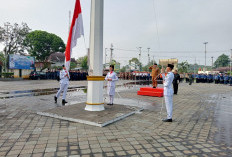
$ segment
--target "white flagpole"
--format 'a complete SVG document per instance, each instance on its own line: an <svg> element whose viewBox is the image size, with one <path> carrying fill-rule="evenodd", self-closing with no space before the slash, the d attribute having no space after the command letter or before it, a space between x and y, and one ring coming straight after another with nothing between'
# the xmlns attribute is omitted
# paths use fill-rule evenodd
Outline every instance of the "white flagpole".
<svg viewBox="0 0 232 157"><path fill-rule="evenodd" d="M103 72L103 18L104 4L104 0L92 0L91 9L91 14L90 45L90 55L89 76L87 80L88 80L87 100L85 110L92 111L101 111L105 110L104 106L103 95L103 85L104 81Z"/></svg>

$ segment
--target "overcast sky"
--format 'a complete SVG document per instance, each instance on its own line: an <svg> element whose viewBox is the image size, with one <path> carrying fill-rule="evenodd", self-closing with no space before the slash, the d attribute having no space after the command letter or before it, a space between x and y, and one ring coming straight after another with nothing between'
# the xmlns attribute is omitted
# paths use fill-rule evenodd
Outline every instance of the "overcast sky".
<svg viewBox="0 0 232 157"><path fill-rule="evenodd" d="M197 64L204 64L204 46L203 42L207 41L207 65L211 65L211 57L216 58L223 53L230 55L230 49L232 49L232 0L105 0L104 19L104 47L109 49L112 42L115 48L113 58L125 65L133 57L138 57L139 53L136 47L142 47L142 63L146 65L148 61L147 48L151 47L151 59L154 57L156 61L163 58L178 58L179 62L187 60L190 63L194 63L196 58ZM26 22L32 30L44 30L48 32L53 33L61 37L67 43L69 20L69 10L73 12L75 0L0 0L0 25L3 26L5 22L16 23ZM78 44L73 53L73 57L77 58L86 54L85 48L89 46L90 10L91 4L91 0L81 0L85 33L85 43L83 38L78 40ZM109 50L108 55L107 60L109 60Z"/></svg>

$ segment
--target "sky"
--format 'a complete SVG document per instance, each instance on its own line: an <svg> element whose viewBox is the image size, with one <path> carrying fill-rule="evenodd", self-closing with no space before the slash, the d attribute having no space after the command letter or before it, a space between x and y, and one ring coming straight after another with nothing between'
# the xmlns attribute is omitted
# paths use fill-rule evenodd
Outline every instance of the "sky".
<svg viewBox="0 0 232 157"><path fill-rule="evenodd" d="M154 59L158 62L159 59L177 58L181 62L186 60L190 63L205 64L205 47L204 42L208 42L207 47L207 65L211 65L212 61L211 57L214 57L214 62L217 57L223 53L227 55L231 55L232 43L232 0L142 0L104 0L104 56L106 47L107 61L109 61L110 53L109 49L112 43L114 45L113 58L123 65L128 64L128 60L134 57L139 57L139 52L138 47L142 47L141 60L144 65L148 63L148 48L150 48L150 59ZM18 23L26 22L32 30L41 30L58 35L67 43L69 28L69 10L73 13L75 0L0 0L0 26L3 26L5 22ZM91 0L81 0L83 19L85 32L85 36L79 39L77 46L73 51L72 57L78 58L87 54L86 48L89 48L90 24L90 16Z"/></svg>

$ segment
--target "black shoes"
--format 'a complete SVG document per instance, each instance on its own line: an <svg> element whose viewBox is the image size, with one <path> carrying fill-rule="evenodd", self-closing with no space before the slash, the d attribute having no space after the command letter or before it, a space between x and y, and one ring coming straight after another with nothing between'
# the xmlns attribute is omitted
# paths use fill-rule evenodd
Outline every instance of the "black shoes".
<svg viewBox="0 0 232 157"><path fill-rule="evenodd" d="M166 122L172 122L172 119L164 119L161 121Z"/></svg>
<svg viewBox="0 0 232 157"><path fill-rule="evenodd" d="M156 88L154 85L153 88Z"/></svg>
<svg viewBox="0 0 232 157"><path fill-rule="evenodd" d="M57 103L57 98L58 97L54 96L55 103Z"/></svg>
<svg viewBox="0 0 232 157"><path fill-rule="evenodd" d="M111 103L107 104L108 105L112 106L114 104L109 104Z"/></svg>
<svg viewBox="0 0 232 157"><path fill-rule="evenodd" d="M63 99L62 101L62 105L66 105L64 104L69 103Z"/></svg>

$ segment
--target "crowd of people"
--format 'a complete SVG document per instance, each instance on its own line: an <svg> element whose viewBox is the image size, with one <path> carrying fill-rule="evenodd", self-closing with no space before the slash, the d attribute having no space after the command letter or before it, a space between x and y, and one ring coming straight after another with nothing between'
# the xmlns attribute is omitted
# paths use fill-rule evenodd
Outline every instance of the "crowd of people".
<svg viewBox="0 0 232 157"><path fill-rule="evenodd" d="M73 81L87 80L87 76L88 74L87 72L83 72L79 70L71 71L73 70L69 71L70 76L70 80ZM57 80L59 79L60 71L56 70L47 70L46 73L46 77L45 79Z"/></svg>
<svg viewBox="0 0 232 157"><path fill-rule="evenodd" d="M231 84L232 86L232 76L230 76L226 74L214 74L216 75L210 74L198 74L188 73L186 74L179 74L180 76L180 82L186 81L186 83L190 83L190 84L195 82L198 83L207 83L224 84ZM119 74L119 78L125 80L152 80L152 75L148 72L122 72L120 73ZM162 76L158 76L157 80L159 81L162 80Z"/></svg>
<svg viewBox="0 0 232 157"><path fill-rule="evenodd" d="M232 76L228 76L230 75L220 73L216 74L212 75L214 74L190 74L192 73L188 74L186 78L186 82L188 82L196 80L196 83L208 83L223 84L228 84L232 85Z"/></svg>

